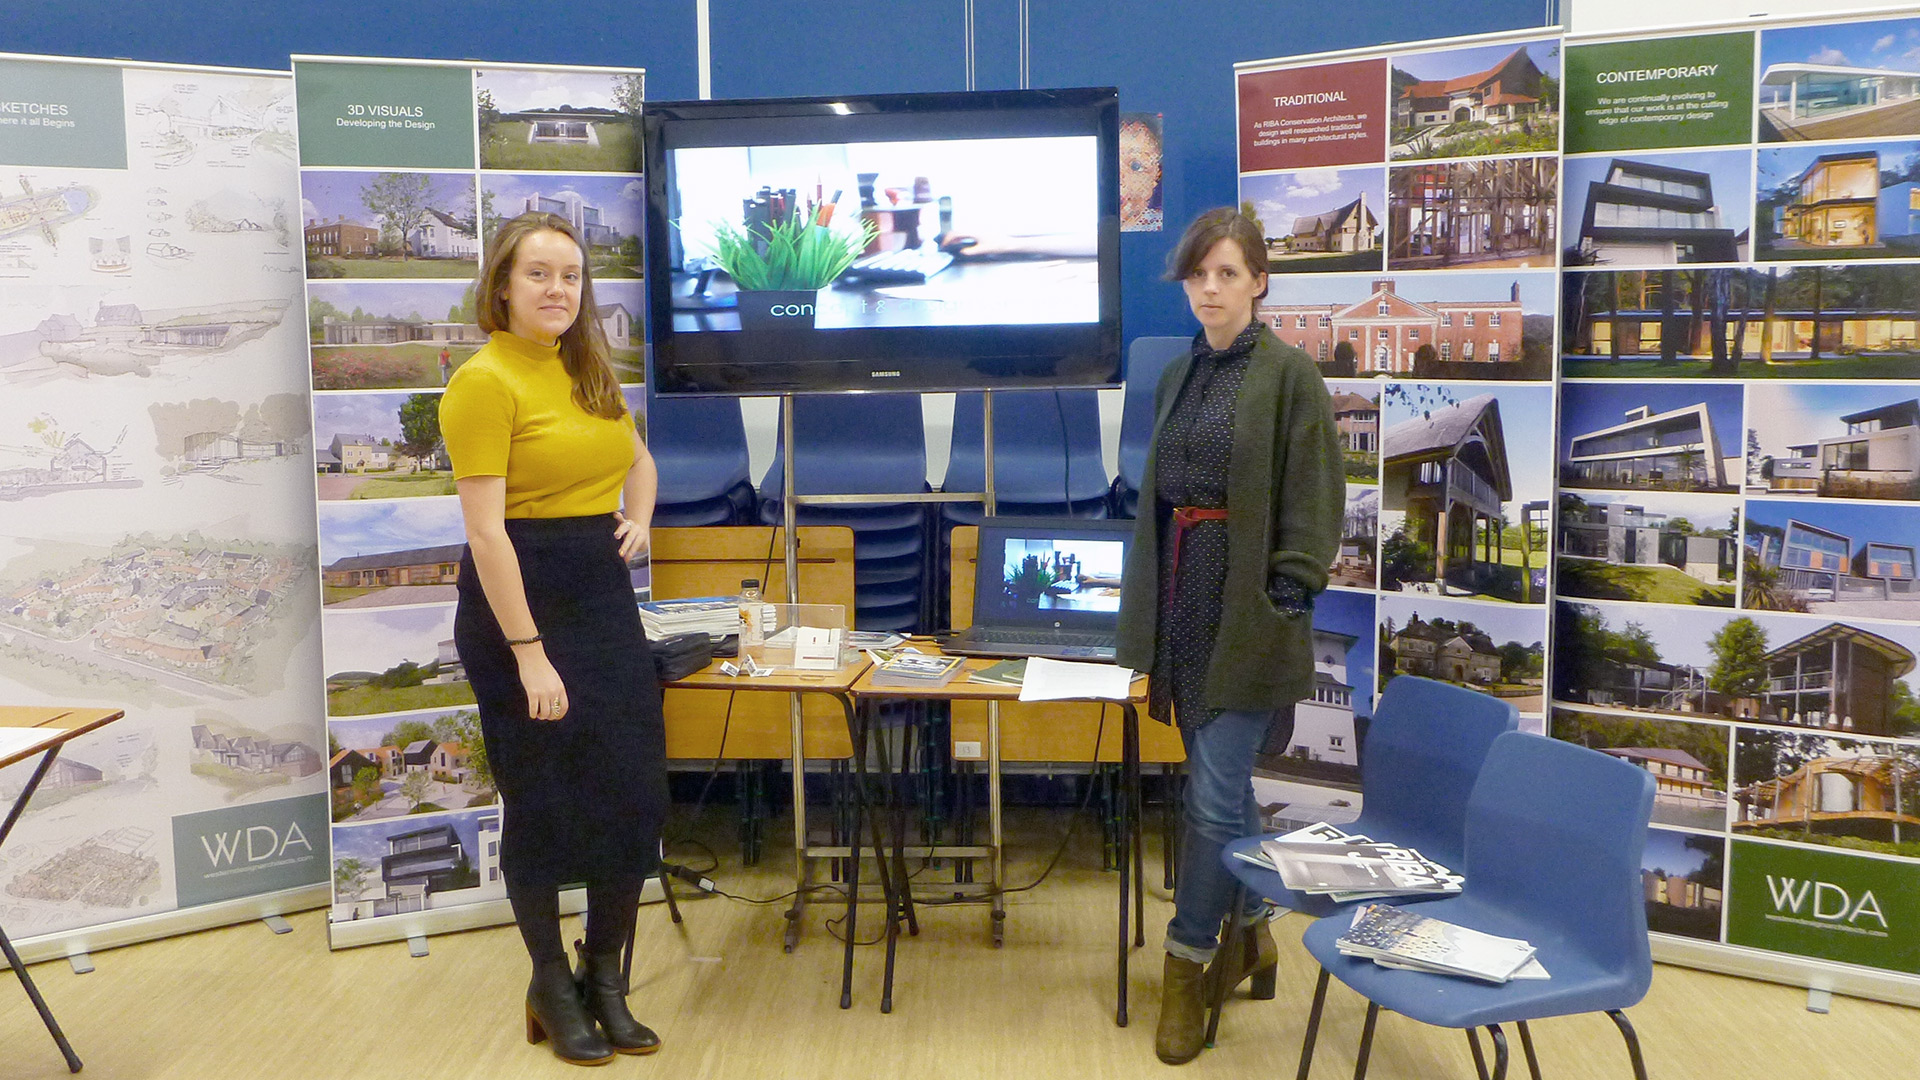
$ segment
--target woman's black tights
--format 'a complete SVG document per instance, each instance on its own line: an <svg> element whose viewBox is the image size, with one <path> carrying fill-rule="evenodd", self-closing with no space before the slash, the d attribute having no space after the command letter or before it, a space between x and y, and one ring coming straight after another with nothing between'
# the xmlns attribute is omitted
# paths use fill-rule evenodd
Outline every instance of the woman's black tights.
<svg viewBox="0 0 1920 1080"><path fill-rule="evenodd" d="M519 879L507 877L507 891L516 922L534 965L566 959L559 922L558 883ZM601 955L623 949L634 921L645 879L637 877L624 881L588 883L586 950L589 955Z"/></svg>

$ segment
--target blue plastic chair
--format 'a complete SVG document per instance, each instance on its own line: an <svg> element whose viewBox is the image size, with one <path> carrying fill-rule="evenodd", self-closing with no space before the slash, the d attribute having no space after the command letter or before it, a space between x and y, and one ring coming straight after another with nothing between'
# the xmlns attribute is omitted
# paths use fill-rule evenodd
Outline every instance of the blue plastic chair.
<svg viewBox="0 0 1920 1080"><path fill-rule="evenodd" d="M1364 1078L1378 1012L1383 1008L1430 1025L1466 1029L1477 1066L1485 1067L1475 1028L1488 1027L1495 1046L1493 1078L1503 1077L1509 1057L1499 1023L1516 1023L1532 1077L1540 1076L1527 1021L1603 1010L1624 1036L1636 1080L1647 1078L1639 1041L1622 1010L1641 1001L1651 984L1652 971L1641 876L1642 857L1656 782L1651 773L1610 756L1562 741L1514 732L1496 738L1469 801L1466 824L1465 888L1457 897L1408 905L1409 910L1485 932L1530 941L1550 978L1493 984L1470 979L1384 968L1367 959L1343 956L1334 943L1351 925L1346 913L1319 919L1304 932L1303 944L1322 966L1302 1048L1299 1077L1307 1077L1330 974L1369 1000L1356 1066L1355 1080Z"/></svg>
<svg viewBox="0 0 1920 1080"><path fill-rule="evenodd" d="M1192 339L1183 337L1138 337L1129 344L1125 380L1118 460L1118 473L1111 491L1114 516L1132 518L1135 514L1154 422L1153 398L1160 379L1169 364L1192 350Z"/></svg>
<svg viewBox="0 0 1920 1080"><path fill-rule="evenodd" d="M727 497L743 484L750 488L748 446L739 402L737 398L658 397L649 383L647 397L648 448L656 460L660 481L658 503L664 505L698 504Z"/></svg>
<svg viewBox="0 0 1920 1080"><path fill-rule="evenodd" d="M1101 451L1098 393L1092 390L1013 390L994 393L995 498L1002 503L1044 503L1048 514L1059 514L1067 504L1103 498L1109 486ZM983 393L963 392L956 395L948 470L941 486L948 493L985 490Z"/></svg>

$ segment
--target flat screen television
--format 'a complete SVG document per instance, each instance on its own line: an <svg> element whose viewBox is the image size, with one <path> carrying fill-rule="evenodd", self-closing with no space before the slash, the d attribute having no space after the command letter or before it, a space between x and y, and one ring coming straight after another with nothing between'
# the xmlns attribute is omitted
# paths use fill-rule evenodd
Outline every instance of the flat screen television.
<svg viewBox="0 0 1920 1080"><path fill-rule="evenodd" d="M1117 92L1107 88L648 103L642 121L647 192L646 267L652 376L659 394L755 394L1113 386L1121 378Z"/></svg>

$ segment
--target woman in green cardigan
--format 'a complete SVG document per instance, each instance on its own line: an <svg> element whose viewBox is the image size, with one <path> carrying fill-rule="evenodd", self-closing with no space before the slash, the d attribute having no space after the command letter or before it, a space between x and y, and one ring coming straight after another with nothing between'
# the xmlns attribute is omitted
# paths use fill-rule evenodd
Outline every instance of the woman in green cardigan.
<svg viewBox="0 0 1920 1080"><path fill-rule="evenodd" d="M1329 393L1307 354L1280 342L1255 315L1268 287L1266 248L1258 226L1231 208L1205 212L1188 229L1169 259L1168 279L1180 281L1201 328L1190 356L1170 364L1156 389L1155 423L1121 601L1118 663L1151 673L1151 716L1179 723L1189 775L1174 918L1170 922L1156 1052L1174 1065L1196 1057L1203 1044L1206 990L1223 978L1229 989L1251 976L1254 996L1272 998L1278 951L1264 918L1252 917L1242 938L1221 944L1217 939L1234 883L1220 859L1223 846L1234 838L1261 832L1250 780L1254 761L1276 721L1291 727L1293 703L1312 693L1311 612L1337 550L1344 498L1343 470Z"/></svg>

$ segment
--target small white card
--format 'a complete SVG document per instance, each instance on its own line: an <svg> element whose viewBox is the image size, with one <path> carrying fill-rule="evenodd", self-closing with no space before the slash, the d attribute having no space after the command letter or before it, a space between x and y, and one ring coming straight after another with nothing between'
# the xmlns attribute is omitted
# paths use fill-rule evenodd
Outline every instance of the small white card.
<svg viewBox="0 0 1920 1080"><path fill-rule="evenodd" d="M843 631L837 627L832 629L800 626L795 628L793 648L793 666L800 669L823 670L836 670L839 666L839 656Z"/></svg>

